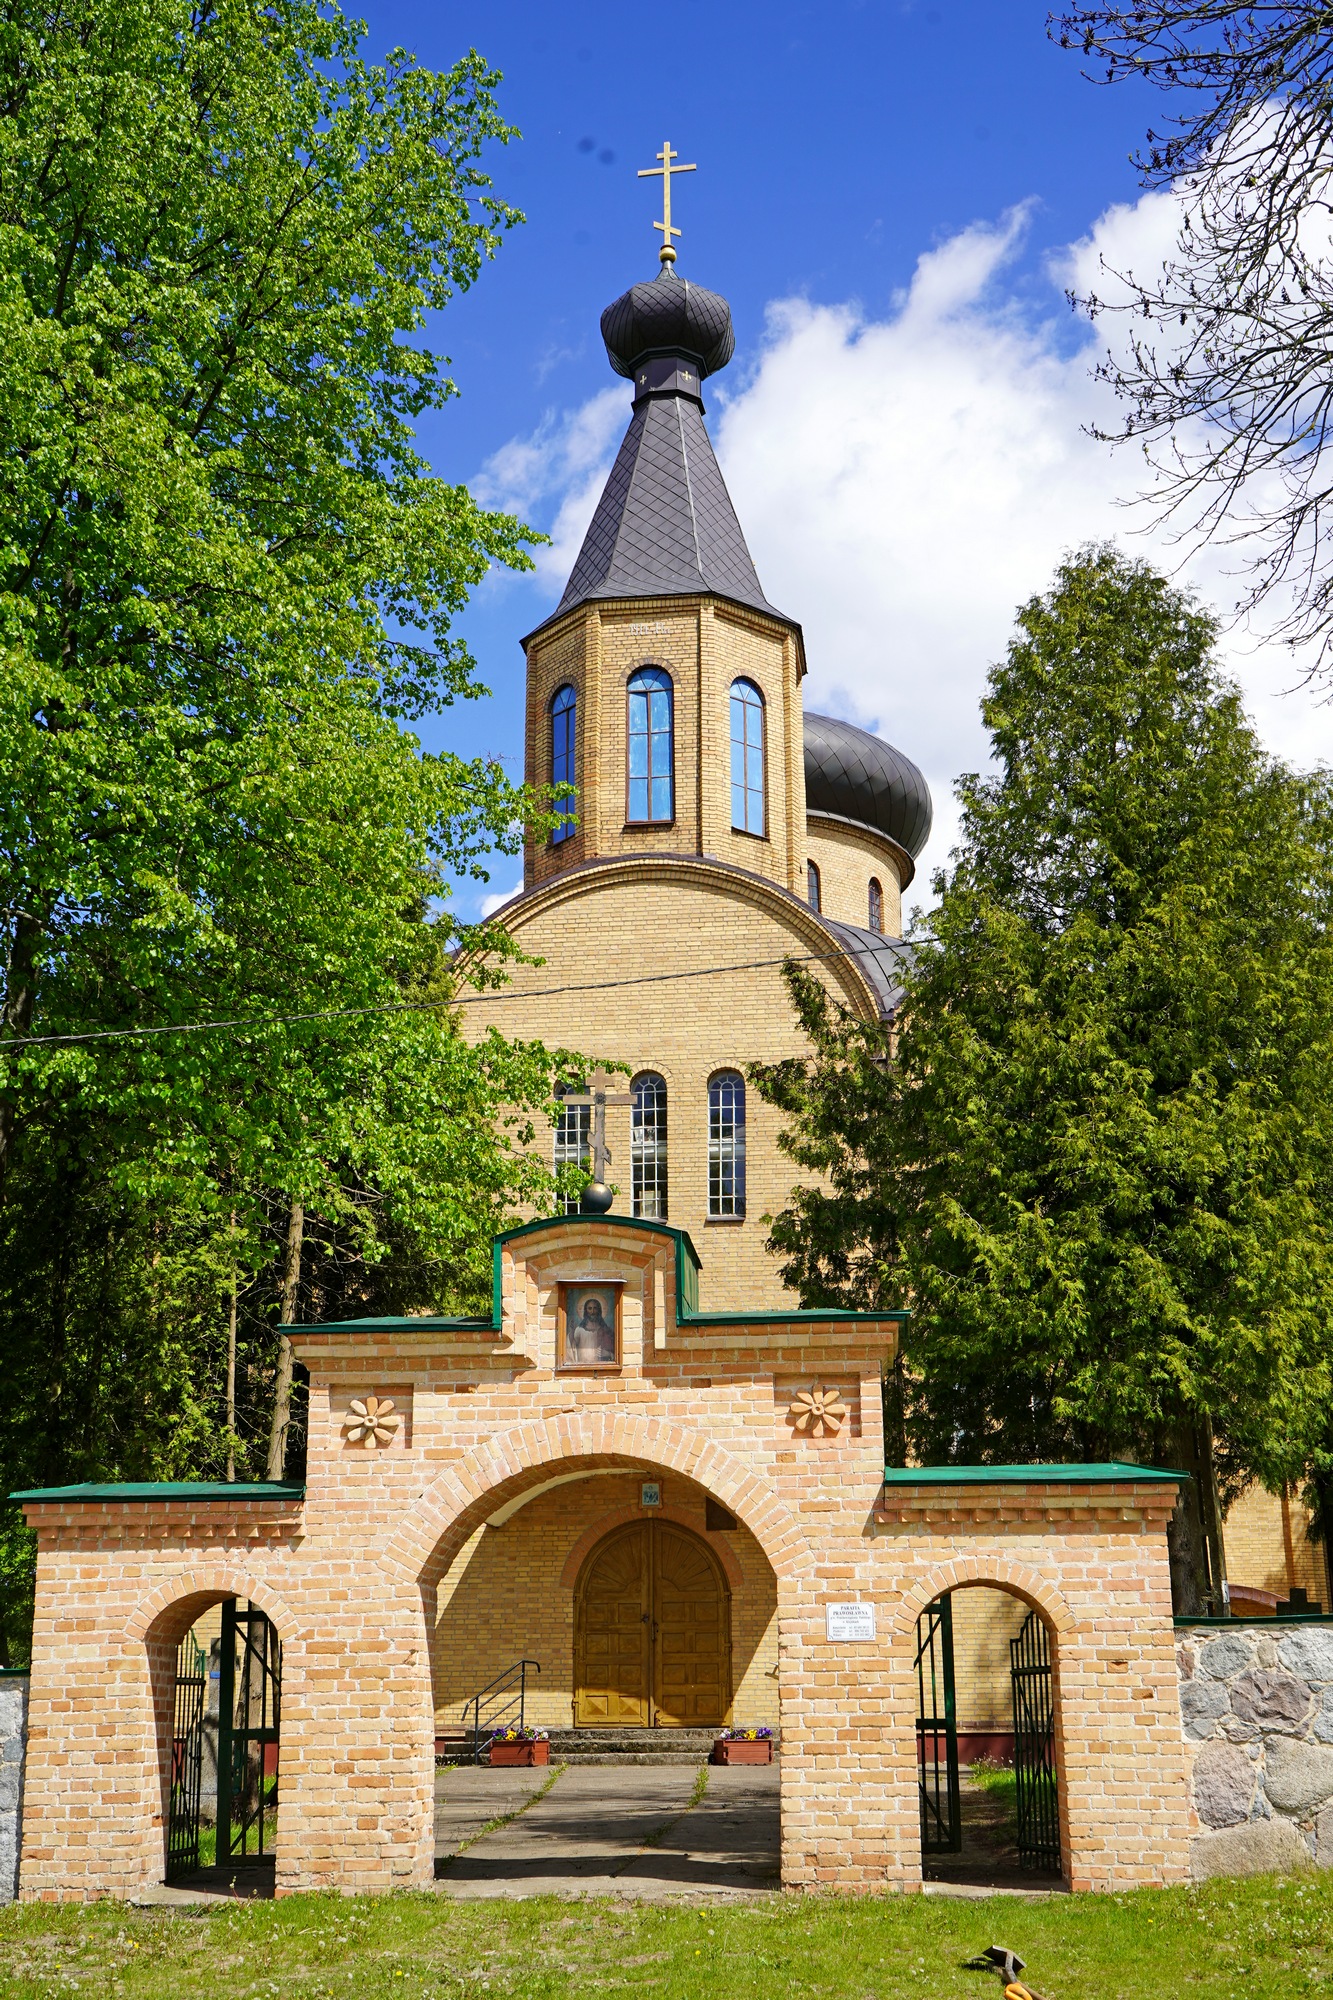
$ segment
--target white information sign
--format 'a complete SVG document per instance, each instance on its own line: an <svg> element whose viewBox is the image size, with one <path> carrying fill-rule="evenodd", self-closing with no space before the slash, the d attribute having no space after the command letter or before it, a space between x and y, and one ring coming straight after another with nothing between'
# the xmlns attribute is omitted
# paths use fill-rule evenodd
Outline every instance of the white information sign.
<svg viewBox="0 0 1333 2000"><path fill-rule="evenodd" d="M876 1636L876 1622L874 1603L846 1602L826 1604L826 1637L831 1642L854 1642L873 1641Z"/></svg>

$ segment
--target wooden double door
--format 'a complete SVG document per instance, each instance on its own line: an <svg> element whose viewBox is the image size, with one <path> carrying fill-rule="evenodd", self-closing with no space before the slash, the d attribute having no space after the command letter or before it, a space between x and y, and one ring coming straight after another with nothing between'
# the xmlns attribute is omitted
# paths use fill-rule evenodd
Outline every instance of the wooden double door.
<svg viewBox="0 0 1333 2000"><path fill-rule="evenodd" d="M704 1542L689 1530L653 1517L613 1531L589 1556L576 1589L575 1720L579 1726L715 1726L726 1721L731 1699L730 1596L721 1568Z"/></svg>

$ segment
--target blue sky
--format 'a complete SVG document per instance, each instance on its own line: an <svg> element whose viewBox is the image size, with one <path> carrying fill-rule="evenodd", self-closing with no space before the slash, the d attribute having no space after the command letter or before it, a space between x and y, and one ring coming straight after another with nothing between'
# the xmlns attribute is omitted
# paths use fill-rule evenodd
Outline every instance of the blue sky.
<svg viewBox="0 0 1333 2000"><path fill-rule="evenodd" d="M675 183L681 273L728 295L736 322L737 361L710 386L710 426L768 594L805 624L812 670L806 698L881 731L925 766L936 796L938 829L922 877L948 854L951 778L985 757L975 704L1016 602L1043 584L1062 549L1086 536L1128 529L1115 505L1137 477L1089 441L1091 336L1061 295L1072 268L1087 272L1104 249L1133 262L1165 247L1163 197L1141 198L1128 156L1161 105L1145 91L1096 88L1047 36L1041 0L852 0L665 10L493 0L482 9L405 3L366 9L370 55L399 43L441 68L472 44L504 74L500 105L524 135L491 161L498 189L527 214L474 290L451 306L429 337L450 358L461 396L422 429L423 448L439 475L469 482L558 537L536 578L487 582L462 623L494 698L458 706L422 731L426 745L499 756L521 774L522 656L517 641L555 601L628 410L596 331L600 310L630 283L655 275L660 184L636 179L666 138L699 170ZM1327 736L1327 713L1280 692L1271 661L1242 647L1237 667L1280 749ZM516 864L497 860L493 889L514 887ZM1195 579L1224 597L1215 562ZM480 896L461 887L460 910L473 914Z"/></svg>

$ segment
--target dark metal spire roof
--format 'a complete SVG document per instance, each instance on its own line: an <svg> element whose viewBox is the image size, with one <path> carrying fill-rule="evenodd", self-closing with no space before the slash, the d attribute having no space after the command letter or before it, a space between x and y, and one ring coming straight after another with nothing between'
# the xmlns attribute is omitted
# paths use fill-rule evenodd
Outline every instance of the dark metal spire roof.
<svg viewBox="0 0 1333 2000"><path fill-rule="evenodd" d="M806 712L804 719L804 755L807 810L859 823L885 834L915 859L926 844L932 823L932 802L925 776L911 760L884 740L840 719Z"/></svg>
<svg viewBox="0 0 1333 2000"><path fill-rule="evenodd" d="M713 593L794 624L766 599L705 428L700 390L702 377L726 365L734 345L727 300L664 272L654 282L634 286L603 313L602 328L612 367L633 379L636 391L630 423L555 616L593 600Z"/></svg>

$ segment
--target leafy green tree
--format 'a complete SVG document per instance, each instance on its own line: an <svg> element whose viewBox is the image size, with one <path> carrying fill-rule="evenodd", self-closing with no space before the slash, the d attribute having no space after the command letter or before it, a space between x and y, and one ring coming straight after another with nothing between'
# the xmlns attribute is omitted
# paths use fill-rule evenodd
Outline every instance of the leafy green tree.
<svg viewBox="0 0 1333 2000"><path fill-rule="evenodd" d="M905 999L892 1029L857 1024L799 967L788 974L815 1056L755 1072L763 1093L791 1115L785 1143L797 1163L819 1175L773 1223L772 1242L806 1303L879 1303L909 1294L914 1313L902 1386L904 1445L925 1460L991 1461L1140 1456L1195 1471L1194 1497L1172 1528L1177 1595L1194 1610L1221 1559L1216 1500L1254 1475L1277 1484L1328 1465L1333 1257L1330 1077L1333 971L1326 927L1333 868L1333 804L1323 778L1300 779L1266 756L1215 662L1213 621L1147 566L1100 547L1065 562L1050 593L1023 606L1006 660L992 671L983 709L994 749L995 773L961 780L962 840L906 974Z"/></svg>
<svg viewBox="0 0 1333 2000"><path fill-rule="evenodd" d="M531 533L430 472L414 447L414 424L454 389L421 335L427 316L473 282L518 216L494 191L481 154L511 137L480 56L434 74L401 53L367 64L359 27L317 0L0 1L0 1316L11 1390L0 1429L0 1474L21 1481L290 1465L283 1351L272 1323L337 1299L435 1304L476 1296L481 1242L518 1201L548 1198L552 1180L522 1143L549 1100L558 1064L545 1050L462 1033L465 980L492 977L508 941L448 918L448 885L544 810L494 766L421 753L412 722L478 686L450 623L490 564L526 565ZM237 1430L221 1421L231 1298L237 1299Z"/></svg>

